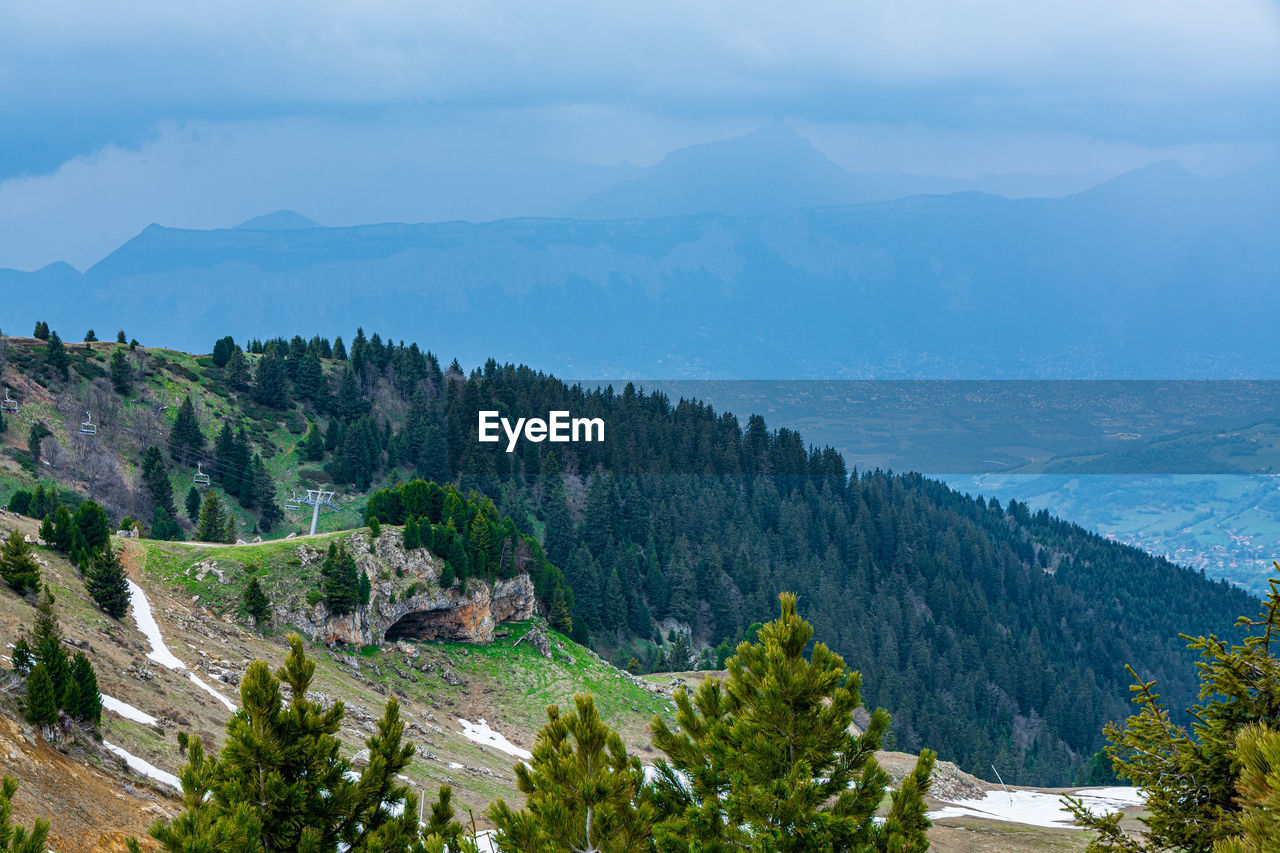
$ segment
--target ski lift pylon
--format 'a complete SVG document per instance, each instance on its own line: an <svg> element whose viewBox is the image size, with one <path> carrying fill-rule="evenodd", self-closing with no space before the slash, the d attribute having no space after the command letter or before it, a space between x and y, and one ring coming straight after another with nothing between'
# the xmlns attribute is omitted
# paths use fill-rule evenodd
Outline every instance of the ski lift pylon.
<svg viewBox="0 0 1280 853"><path fill-rule="evenodd" d="M4 400L0 402L0 410L10 412L17 412L19 408L17 401L10 398L10 389L6 386Z"/></svg>
<svg viewBox="0 0 1280 853"><path fill-rule="evenodd" d="M86 421L81 424L80 433L86 435L96 435L97 427L92 421L92 417L91 412L86 411Z"/></svg>
<svg viewBox="0 0 1280 853"><path fill-rule="evenodd" d="M211 484L210 476L202 471L202 467L201 463L197 463L197 472L194 476L194 484L200 486L207 486Z"/></svg>

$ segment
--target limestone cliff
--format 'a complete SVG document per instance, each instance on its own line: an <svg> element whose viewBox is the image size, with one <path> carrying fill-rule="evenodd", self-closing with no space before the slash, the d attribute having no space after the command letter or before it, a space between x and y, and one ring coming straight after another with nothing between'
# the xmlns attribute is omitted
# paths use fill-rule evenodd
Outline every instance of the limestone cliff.
<svg viewBox="0 0 1280 853"><path fill-rule="evenodd" d="M345 616L333 616L322 601L309 605L299 597L278 601L274 609L275 624L291 626L307 636L328 643L345 643L364 646L407 637L437 638L479 643L492 642L495 624L532 618L536 609L535 590L527 573L490 583L468 578L464 594L461 583L444 590L439 583L442 561L425 549L404 550L399 528L385 528L375 541L366 530L356 531L346 538L347 547L355 557L358 571L368 576L371 587L370 603ZM319 569L326 552L304 541L296 548L302 568Z"/></svg>

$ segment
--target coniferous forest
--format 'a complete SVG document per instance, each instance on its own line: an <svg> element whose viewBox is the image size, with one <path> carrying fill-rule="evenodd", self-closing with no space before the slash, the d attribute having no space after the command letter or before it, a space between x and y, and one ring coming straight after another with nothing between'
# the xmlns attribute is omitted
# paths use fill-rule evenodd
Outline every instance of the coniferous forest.
<svg viewBox="0 0 1280 853"><path fill-rule="evenodd" d="M1189 708L1198 686L1181 633L1220 633L1257 604L1245 593L1028 508L964 495L921 475L851 470L837 451L807 446L798 432L627 386L586 389L525 368L489 362L467 375L455 361L447 370L426 350L358 332L349 344L336 340L217 341L212 358L199 360L200 383L256 417L296 423L297 455L349 492L369 492L367 521L406 526L406 539L436 552L457 575L504 576L519 562L533 570L543 610L555 625L631 671L714 668L773 615L779 592L797 593L800 613L862 679L866 705L893 713L887 745L912 753L930 747L968 771L1014 783L1071 784L1105 743L1103 725L1130 715L1128 663L1145 679L1156 679L1170 708ZM168 447L173 459L205 460L207 472L245 507L256 507L265 532L277 518L260 440L242 430L202 436L182 404L173 422ZM476 442L477 414L483 408L514 418L563 410L606 423L604 442L489 444ZM492 501L484 524L444 525L439 503L477 492ZM40 347L13 360L39 381L58 383ZM418 478L454 487L446 491L412 484ZM206 508L188 501L188 518Z"/></svg>

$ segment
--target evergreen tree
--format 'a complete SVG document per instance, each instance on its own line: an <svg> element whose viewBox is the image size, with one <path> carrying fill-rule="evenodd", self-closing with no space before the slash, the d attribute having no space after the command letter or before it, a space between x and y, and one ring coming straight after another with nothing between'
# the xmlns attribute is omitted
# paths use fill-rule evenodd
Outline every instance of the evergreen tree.
<svg viewBox="0 0 1280 853"><path fill-rule="evenodd" d="M51 523L51 538L46 539L54 549L62 553L70 553L75 540L75 534L79 531L65 505L59 505L53 513Z"/></svg>
<svg viewBox="0 0 1280 853"><path fill-rule="evenodd" d="M58 703L53 682L43 663L38 663L31 672L26 681L25 713L28 721L38 726L53 726L58 721Z"/></svg>
<svg viewBox="0 0 1280 853"><path fill-rule="evenodd" d="M234 512L228 511L226 515L225 526L220 541L225 544L235 544L238 538L238 524L236 516Z"/></svg>
<svg viewBox="0 0 1280 853"><path fill-rule="evenodd" d="M256 493L254 503L258 509L258 523L259 531L264 533L268 532L285 517L276 494L276 485L260 455L255 454L253 464L253 484Z"/></svg>
<svg viewBox="0 0 1280 853"><path fill-rule="evenodd" d="M247 358L240 347L236 346L231 353L226 368L226 381L232 388L242 389L248 386L251 376L251 369Z"/></svg>
<svg viewBox="0 0 1280 853"><path fill-rule="evenodd" d="M74 718L78 712L80 707L81 701L79 686L75 679L69 677L60 696L59 709Z"/></svg>
<svg viewBox="0 0 1280 853"><path fill-rule="evenodd" d="M1220 843L1226 845L1242 831L1242 801L1236 796L1244 763L1236 745L1250 725L1275 725L1280 704L1280 660L1270 648L1280 623L1280 579L1272 578L1264 609L1258 618L1241 617L1238 623L1250 630L1241 644L1233 646L1215 636L1183 637L1202 659L1196 665L1201 685L1201 701L1190 709L1190 731L1176 724L1155 690L1155 682L1141 679L1131 667L1133 702L1141 707L1139 713L1130 717L1123 728L1107 724L1108 751L1117 774L1146 792L1142 834L1122 829L1118 815L1098 816L1088 812L1080 801L1068 799L1077 822L1099 833L1090 848L1105 853L1140 853L1162 851L1207 852ZM1255 772L1244 784L1253 787L1259 780ZM1252 751L1256 771L1259 754Z"/></svg>
<svg viewBox="0 0 1280 853"><path fill-rule="evenodd" d="M37 421L31 425L28 435L28 447L33 463L38 466L40 462L41 452L41 444L45 437L52 435L52 433L43 421Z"/></svg>
<svg viewBox="0 0 1280 853"><path fill-rule="evenodd" d="M254 400L260 404L276 410L283 410L290 406L290 382L284 361L276 349L272 348L258 362L255 373L253 393Z"/></svg>
<svg viewBox="0 0 1280 853"><path fill-rule="evenodd" d="M406 519L403 534L403 547L407 550L413 550L421 547L421 538L417 518L410 516Z"/></svg>
<svg viewBox="0 0 1280 853"><path fill-rule="evenodd" d="M212 361L215 367L221 368L226 366L228 363L235 345L233 338L230 336L226 336L216 341L212 352Z"/></svg>
<svg viewBox="0 0 1280 853"><path fill-rule="evenodd" d="M295 389L299 398L317 405L327 396L328 387L318 352L309 349L299 364L295 385Z"/></svg>
<svg viewBox="0 0 1280 853"><path fill-rule="evenodd" d="M148 447L143 456L141 467L141 476L151 498L154 507L163 509L171 516L176 515L172 487L167 469L160 449L153 445Z"/></svg>
<svg viewBox="0 0 1280 853"><path fill-rule="evenodd" d="M347 351L342 338L339 336L335 338L332 350L332 359L340 361L347 361Z"/></svg>
<svg viewBox="0 0 1280 853"><path fill-rule="evenodd" d="M354 557L347 549L344 543L336 543L331 542L328 555L322 568L323 588L326 606L334 615L344 615L354 611L359 600L357 569Z"/></svg>
<svg viewBox="0 0 1280 853"><path fill-rule="evenodd" d="M185 499L185 507L188 519L194 523L198 521L199 516L202 506L202 501L198 489L194 485L190 487Z"/></svg>
<svg viewBox="0 0 1280 853"><path fill-rule="evenodd" d="M123 344L127 344L127 336L124 330L122 329L117 332L116 339L117 343Z"/></svg>
<svg viewBox="0 0 1280 853"><path fill-rule="evenodd" d="M558 706L547 707L548 723L540 730L531 763L519 763L514 766L518 790L526 797L525 809L515 812L500 798L489 808L489 815L498 829L497 844L500 853L557 853L561 851L597 851L601 853L636 853L652 849L653 808L641 795L646 776L638 758L629 755L618 734L602 722L590 694L575 695L575 710L562 718Z"/></svg>
<svg viewBox="0 0 1280 853"><path fill-rule="evenodd" d="M49 824L41 819L36 819L31 829L12 825L11 816L13 812L12 801L18 787L17 779L6 774L0 782L0 851L7 853L46 853L48 841Z"/></svg>
<svg viewBox="0 0 1280 853"><path fill-rule="evenodd" d="M1242 730L1236 744L1241 767L1237 788L1238 799L1241 805L1241 835L1214 842L1213 853L1272 853L1280 848L1280 734L1270 727L1257 724L1251 724Z"/></svg>
<svg viewBox="0 0 1280 853"><path fill-rule="evenodd" d="M44 353L44 363L60 378L64 380L68 378L69 358L62 341L57 332L51 332Z"/></svg>
<svg viewBox="0 0 1280 853"><path fill-rule="evenodd" d="M40 340L48 341L50 336L50 330L48 324L44 321L40 320L36 322L33 333L33 337Z"/></svg>
<svg viewBox="0 0 1280 853"><path fill-rule="evenodd" d="M150 534L153 539L164 541L173 541L182 538L182 528L174 518L162 507L157 506L153 514Z"/></svg>
<svg viewBox="0 0 1280 853"><path fill-rule="evenodd" d="M548 620L551 628L565 635L570 635L573 630L573 621L570 608L567 604L563 587L557 586L553 593Z"/></svg>
<svg viewBox="0 0 1280 853"><path fill-rule="evenodd" d="M132 392L133 384L132 370L122 349L116 349L111 356L109 367L109 375L113 388L119 395L126 396Z"/></svg>
<svg viewBox="0 0 1280 853"><path fill-rule="evenodd" d="M251 577L246 585L243 596L244 606L249 615L253 617L258 628L264 627L270 616L269 602L256 577Z"/></svg>
<svg viewBox="0 0 1280 853"><path fill-rule="evenodd" d="M360 853L420 850L416 796L396 780L412 759L413 747L403 743L403 723L396 700L390 700L374 734L366 741L370 763L359 773L339 753L341 745L337 737L346 710L340 701L327 709L307 696L316 665L305 657L302 640L296 634L289 637L290 651L283 668L274 677L264 661L251 663L241 684L242 710L229 719L224 747L218 756L205 755L201 738L180 735L179 743L188 756L182 774L184 811L174 820L153 825L150 833L166 851L216 850L225 853L277 853L344 849ZM289 703L282 701L281 681L291 688ZM438 852L438 839L429 839Z"/></svg>
<svg viewBox="0 0 1280 853"><path fill-rule="evenodd" d="M74 524L83 538L83 547L89 554L108 546L111 530L110 524L105 511L96 501L87 500L77 508L74 518Z"/></svg>
<svg viewBox="0 0 1280 853"><path fill-rule="evenodd" d="M93 329L89 329L85 334L83 341L86 343L96 342L97 340L96 334Z"/></svg>
<svg viewBox="0 0 1280 853"><path fill-rule="evenodd" d="M226 524L226 517L222 503L216 492L209 491L202 504L200 510L196 533L196 540L204 542L221 542L225 538Z"/></svg>
<svg viewBox="0 0 1280 853"><path fill-rule="evenodd" d="M207 444L199 423L191 396L187 395L181 405L170 432L168 447L171 458L183 465L190 465Z"/></svg>
<svg viewBox="0 0 1280 853"><path fill-rule="evenodd" d="M95 726L100 725L102 702L95 671L83 652L77 652L71 660L70 671L71 678L77 686L78 706L74 709L66 709L79 720Z"/></svg>
<svg viewBox="0 0 1280 853"><path fill-rule="evenodd" d="M21 532L14 529L0 546L0 577L14 590L20 594L37 591L40 587L39 565L32 553L32 549Z"/></svg>
<svg viewBox="0 0 1280 853"><path fill-rule="evenodd" d="M108 545L96 551L90 559L86 579L86 589L94 601L101 610L116 619L122 618L128 609L130 601L130 593L125 573L118 557Z"/></svg>
<svg viewBox="0 0 1280 853"><path fill-rule="evenodd" d="M306 461L314 462L323 460L325 451L325 441L324 436L315 422L312 422L304 439L298 443L297 449L301 458Z"/></svg>
<svg viewBox="0 0 1280 853"><path fill-rule="evenodd" d="M440 574L440 586L447 590L452 588L457 580L456 572L452 564L446 560Z"/></svg>
<svg viewBox="0 0 1280 853"><path fill-rule="evenodd" d="M796 597L783 594L779 619L761 629L758 643L742 643L728 663L728 681L707 678L692 698L683 688L676 693L677 731L657 716L652 723L654 744L668 756L658 764L653 797L661 818L657 836L659 851L723 851L742 849L802 853L806 851L925 851L928 847L924 802L934 759L931 751L922 752L915 768L893 795L889 814L881 825L874 818L890 779L873 758L890 723L887 711L876 709L863 735L850 734L854 710L860 706L860 676L847 672L843 660L818 642L807 659L803 653L814 632L795 612Z"/></svg>

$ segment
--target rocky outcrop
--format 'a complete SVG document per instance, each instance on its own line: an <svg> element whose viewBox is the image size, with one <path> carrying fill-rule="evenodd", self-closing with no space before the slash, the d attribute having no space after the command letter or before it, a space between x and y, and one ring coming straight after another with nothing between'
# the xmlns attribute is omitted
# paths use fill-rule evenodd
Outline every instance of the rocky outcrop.
<svg viewBox="0 0 1280 853"><path fill-rule="evenodd" d="M425 549L404 550L399 528L385 528L376 541L364 530L349 536L347 546L356 558L357 569L369 578L371 589L369 604L341 617L331 614L322 601L297 610L283 603L275 612L277 624L288 624L308 636L330 644L343 643L364 646L406 638L443 639L479 643L491 643L497 623L530 619L537 609L532 580L524 574L490 584L470 578L463 594L460 583L447 590L439 586L441 562ZM299 561L307 566L323 561L324 554L308 544L299 545Z"/></svg>

